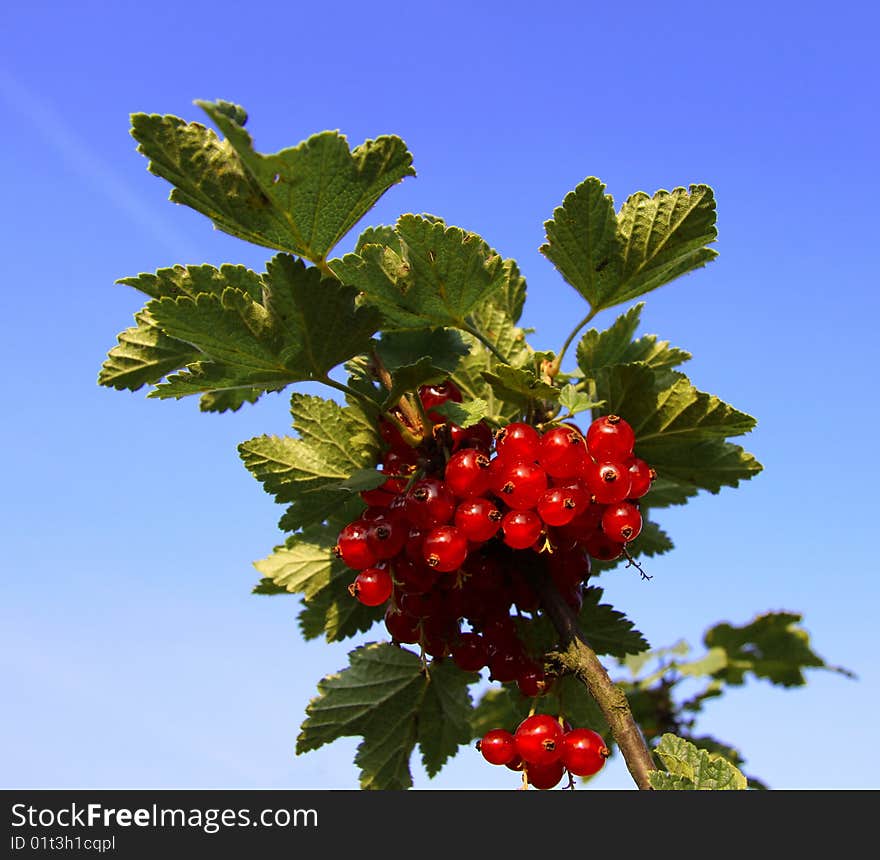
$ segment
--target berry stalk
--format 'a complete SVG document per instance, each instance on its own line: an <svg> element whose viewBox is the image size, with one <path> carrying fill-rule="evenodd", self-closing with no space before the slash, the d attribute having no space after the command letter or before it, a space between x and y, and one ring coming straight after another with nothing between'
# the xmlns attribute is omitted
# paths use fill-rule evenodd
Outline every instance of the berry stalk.
<svg viewBox="0 0 880 860"><path fill-rule="evenodd" d="M657 768L641 731L633 716L624 692L613 682L580 628L575 614L546 574L539 570L530 570L526 573L532 587L538 595L543 608L559 634L562 649L547 656L558 668L574 674L586 687L600 707L637 787L641 790L651 790L649 771Z"/></svg>

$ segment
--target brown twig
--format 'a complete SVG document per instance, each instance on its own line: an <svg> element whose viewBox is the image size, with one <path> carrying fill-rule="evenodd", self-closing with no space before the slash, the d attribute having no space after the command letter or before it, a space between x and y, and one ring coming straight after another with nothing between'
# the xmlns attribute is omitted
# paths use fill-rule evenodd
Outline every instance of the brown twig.
<svg viewBox="0 0 880 860"><path fill-rule="evenodd" d="M530 570L527 575L547 615L561 638L561 649L547 657L560 668L575 675L586 687L599 706L626 763L628 769L639 789L650 790L649 771L657 768L641 731L633 716L626 695L612 680L587 641L574 612L565 601L547 574L540 570Z"/></svg>

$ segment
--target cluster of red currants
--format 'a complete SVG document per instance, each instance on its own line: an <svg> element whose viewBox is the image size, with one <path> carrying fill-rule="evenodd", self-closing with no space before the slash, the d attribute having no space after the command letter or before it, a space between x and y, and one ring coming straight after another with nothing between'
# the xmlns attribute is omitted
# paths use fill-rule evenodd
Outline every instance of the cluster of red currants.
<svg viewBox="0 0 880 860"><path fill-rule="evenodd" d="M502 765L524 774L524 783L538 789L549 789L558 786L566 772L573 776L591 776L602 770L609 753L601 735L589 728L572 728L566 721L547 714L534 714L525 718L513 733L502 728L491 729L478 741L476 747L486 761L494 765Z"/></svg>
<svg viewBox="0 0 880 860"><path fill-rule="evenodd" d="M510 423L493 434L484 422L462 429L433 411L442 401L462 399L459 390L451 382L419 389L422 403L437 432L420 446L407 445L394 423L382 418L379 429L388 446L379 468L388 477L379 488L361 494L368 505L359 517L339 531L335 555L358 573L348 590L365 605L378 606L389 601L384 624L395 642L418 644L435 659L449 655L463 670L478 671L488 666L491 680L516 681L525 695L539 695L547 686L541 665L527 654L514 617L537 611L540 601L530 584L530 574L548 575L572 610L579 611L592 559L613 560L625 553L625 545L639 534L643 521L636 501L648 492L655 474L648 464L633 454L634 432L620 416L606 416L593 421L585 435L572 423L554 425L543 431L523 422Z"/></svg>

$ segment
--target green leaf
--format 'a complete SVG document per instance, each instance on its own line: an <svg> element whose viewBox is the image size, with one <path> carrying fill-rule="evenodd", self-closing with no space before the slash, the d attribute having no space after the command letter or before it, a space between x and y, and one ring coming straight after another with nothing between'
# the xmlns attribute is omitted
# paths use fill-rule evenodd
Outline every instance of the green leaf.
<svg viewBox="0 0 880 860"><path fill-rule="evenodd" d="M706 264L717 256L717 252L705 246L715 241L717 236L714 192L709 186L693 184L687 189L678 186L671 191L659 190L651 197L642 191L630 196L618 212L618 239L621 251L620 283L614 291L602 297L600 307L607 307L621 303L648 292Z"/></svg>
<svg viewBox="0 0 880 860"><path fill-rule="evenodd" d="M392 375L392 384L386 395L382 405L382 411L386 411L399 401L403 395L409 392L416 392L420 386L433 383L440 383L448 378L448 371L434 365L430 357L424 356L415 363L396 368Z"/></svg>
<svg viewBox="0 0 880 860"><path fill-rule="evenodd" d="M355 762L361 769L361 788L378 790L405 789L413 784L408 762L416 744L420 747L423 763L429 775L435 774L456 751L471 738L469 721L471 702L467 687L477 676L463 672L446 662L423 667L420 657L405 649L382 643L363 646L350 652L350 667L325 678L318 683L318 696L307 706L307 716L297 741L297 754L305 753L345 736L362 736Z"/></svg>
<svg viewBox="0 0 880 860"><path fill-rule="evenodd" d="M501 258L476 234L426 217L408 214L401 216L396 225L397 248L385 244L363 245L358 252L330 262L331 267L340 279L362 291L364 301L380 310L384 320L383 329L418 329L447 326L467 330L466 318L495 293L509 287L510 271Z"/></svg>
<svg viewBox="0 0 880 860"><path fill-rule="evenodd" d="M591 647L599 655L609 655L622 658L629 654L636 654L648 650L650 646L644 637L624 614L607 604L600 604L604 589L594 586L583 589L583 604L579 614L579 625Z"/></svg>
<svg viewBox="0 0 880 860"><path fill-rule="evenodd" d="M651 771L649 775L652 787L659 790L744 790L748 787L746 778L736 767L720 755L713 754L704 749L699 749L692 743L671 733L664 733L653 753L660 759L667 772Z"/></svg>
<svg viewBox="0 0 880 860"><path fill-rule="evenodd" d="M438 413L448 420L462 427L468 427L477 423L489 414L487 401L480 399L474 399L461 402L447 401L432 408L432 412Z"/></svg>
<svg viewBox="0 0 880 860"><path fill-rule="evenodd" d="M231 287L247 294L256 301L261 301L263 293L263 277L242 265L223 264L219 269L207 264L186 266L180 265L160 269L153 273L141 273L135 276L118 279L116 283L130 286L155 299L188 296L193 298L202 293L206 293L221 296L226 289Z"/></svg>
<svg viewBox="0 0 880 860"><path fill-rule="evenodd" d="M372 309L355 306L355 291L332 278L323 278L319 270L287 255L278 255L269 262L262 304L244 292L230 287L219 294L208 293L155 300L146 306L164 332L197 348L204 359L159 386L152 397L180 397L197 392L236 388L276 390L291 382L323 379L329 370L367 348L380 320Z"/></svg>
<svg viewBox="0 0 880 860"><path fill-rule="evenodd" d="M850 670L830 666L810 648L810 636L800 625L801 615L788 612L769 612L758 616L748 624L738 627L725 623L719 623L707 631L704 637L706 648L722 648L727 656L726 665L718 669L714 676L732 685L742 685L748 673L785 687L802 686L807 682L802 671L807 668L822 668L854 678Z"/></svg>
<svg viewBox="0 0 880 860"><path fill-rule="evenodd" d="M262 595L271 595L288 594L287 589L282 586L276 585L270 578L262 578L253 588L251 593Z"/></svg>
<svg viewBox="0 0 880 860"><path fill-rule="evenodd" d="M554 210L552 219L544 223L547 241L539 250L553 263L565 279L595 308L607 307L606 299L618 288L621 263L616 219L611 196L604 193L605 185L595 177L588 177L564 198L562 205Z"/></svg>
<svg viewBox="0 0 880 860"><path fill-rule="evenodd" d="M376 351L386 368L393 373L395 369L418 362L422 357L427 357L433 366L451 372L455 369L462 357L468 354L469 348L461 333L451 328L436 328L430 329L384 332L376 344Z"/></svg>
<svg viewBox="0 0 880 860"><path fill-rule="evenodd" d="M132 134L139 143L138 151L150 159L148 170L172 183L171 200L191 207L209 217L218 229L259 245L290 252L316 262L323 261L334 246L391 186L414 173L411 154L396 136L383 136L350 150L345 136L331 130L317 134L295 147L269 155L257 153L241 123L246 113L227 102L197 102L227 138L221 141L213 131L198 123L186 123L177 117L140 114L132 115Z"/></svg>
<svg viewBox="0 0 880 860"><path fill-rule="evenodd" d="M217 412L236 411L245 403L255 403L264 392L258 388L240 388L207 392L201 396L199 404L200 412Z"/></svg>
<svg viewBox="0 0 880 860"><path fill-rule="evenodd" d="M347 589L353 578L350 574L346 577L339 575L331 579L328 585L316 592L313 597L305 601L298 617L298 624L305 640L310 640L324 636L327 642L338 642L367 631L383 616L384 607L368 607L352 597Z"/></svg>
<svg viewBox="0 0 880 860"><path fill-rule="evenodd" d="M291 409L299 438L270 436L260 436L239 445L239 452L247 468L280 503L292 503L283 520L283 528L293 530L328 518L357 493L346 483L357 471L375 466L377 460L379 441L374 422L359 406L350 405L343 407L332 401L313 396L295 393L291 400Z"/></svg>
<svg viewBox="0 0 880 860"><path fill-rule="evenodd" d="M143 310L134 316L137 324L118 335L118 344L110 350L98 376L98 383L104 386L135 391L147 384L154 384L168 374L198 359L200 352L188 343L168 336L155 322L148 310Z"/></svg>
<svg viewBox="0 0 880 860"><path fill-rule="evenodd" d="M647 494L644 502L654 507L683 501L697 489L705 489L717 494L722 486L735 486L761 471L761 465L740 447L725 441L724 437L747 433L755 426L755 419L725 403L717 397L697 390L683 373L654 369L642 363L601 368L596 375L597 394L605 400L604 414L619 414L632 425L637 439L635 452L655 469L658 475L658 486Z"/></svg>
<svg viewBox="0 0 880 860"><path fill-rule="evenodd" d="M111 349L98 377L99 384L119 389L138 390L145 384L155 384L168 374L198 360L201 356L199 350L190 344L170 336L157 322L149 310L149 305L134 316L137 324L118 335L118 345ZM193 298L202 293L221 296L225 290L231 287L247 294L257 301L261 300L263 289L262 277L244 266L224 265L218 269L209 265L196 266L177 266L135 276L119 279L117 283L131 286L154 299L168 298L173 299L182 296Z"/></svg>
<svg viewBox="0 0 880 860"><path fill-rule="evenodd" d="M502 401L516 404L526 408L542 400L557 402L559 398L559 389L543 381L532 371L526 368L516 368L501 364L497 364L492 371L483 371L482 375L491 388L495 396Z"/></svg>
<svg viewBox="0 0 880 860"><path fill-rule="evenodd" d="M568 384L559 389L559 404L568 410L568 415L571 416L594 408L602 405L602 403L595 401L586 393L577 391L574 385Z"/></svg>
<svg viewBox="0 0 880 860"><path fill-rule="evenodd" d="M641 362L653 368L671 368L691 359L691 354L678 348L670 347L668 341L659 341L654 334L633 339L640 321L640 315L645 303L638 303L619 317L609 328L602 331L590 329L582 336L577 348L577 360L579 368L585 377L592 378L600 367Z"/></svg>

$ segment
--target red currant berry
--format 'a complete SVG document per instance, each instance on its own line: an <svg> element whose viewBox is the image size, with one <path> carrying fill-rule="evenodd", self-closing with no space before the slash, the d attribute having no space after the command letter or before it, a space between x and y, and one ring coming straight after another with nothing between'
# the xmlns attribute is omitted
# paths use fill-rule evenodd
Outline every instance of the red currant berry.
<svg viewBox="0 0 880 860"><path fill-rule="evenodd" d="M505 729L497 728L488 731L477 743L477 748L487 762L494 765L508 765L516 756L516 749L513 734Z"/></svg>
<svg viewBox="0 0 880 860"><path fill-rule="evenodd" d="M450 422L450 429L453 451L462 449L473 448L488 455L492 449L494 438L491 428L485 422L481 421L476 424L463 428Z"/></svg>
<svg viewBox="0 0 880 860"><path fill-rule="evenodd" d="M583 476L595 502L599 504L612 504L623 501L630 496L631 478L626 468L617 462L606 461L594 462L587 457L584 465Z"/></svg>
<svg viewBox="0 0 880 860"><path fill-rule="evenodd" d="M335 556L341 559L350 569L361 570L377 564L378 558L369 541L370 524L359 519L347 524L339 533L334 551Z"/></svg>
<svg viewBox="0 0 880 860"><path fill-rule="evenodd" d="M586 437L586 446L591 456L598 461L623 461L632 456L635 439L635 434L629 423L619 416L615 415L607 415L594 420L588 429Z"/></svg>
<svg viewBox="0 0 880 860"><path fill-rule="evenodd" d="M458 402L462 402L462 394L459 388L450 380L446 380L445 382L432 385L424 385L419 388L419 396L425 409L429 410L436 406L449 401Z"/></svg>
<svg viewBox="0 0 880 860"><path fill-rule="evenodd" d="M522 422L513 422L500 429L495 437L495 448L498 456L514 460L520 459L527 460L533 460L537 459L540 442L540 434L533 426Z"/></svg>
<svg viewBox="0 0 880 860"><path fill-rule="evenodd" d="M603 514L601 523L603 532L614 541L621 543L626 543L636 538L642 530L642 517L638 508L629 502L622 502L615 505L609 505Z"/></svg>
<svg viewBox="0 0 880 860"><path fill-rule="evenodd" d="M370 520L367 538L370 547L377 559L386 560L394 557L403 549L409 534L409 527L402 517L392 514L383 514ZM389 509L379 509L387 511Z"/></svg>
<svg viewBox="0 0 880 860"><path fill-rule="evenodd" d="M420 528L425 529L450 522L454 514L457 501L443 482L435 478L422 478L411 487L406 497L405 514L412 524Z"/></svg>
<svg viewBox="0 0 880 860"><path fill-rule="evenodd" d="M560 761L571 773L577 776L590 776L596 774L604 765L610 753L601 736L596 732L587 728L577 728L567 732L562 739Z"/></svg>
<svg viewBox="0 0 880 860"><path fill-rule="evenodd" d="M529 785L536 789L543 790L548 790L557 786L561 781L565 773L565 766L558 760L545 765L531 764L525 766L527 780Z"/></svg>
<svg viewBox="0 0 880 860"><path fill-rule="evenodd" d="M501 525L504 543L514 549L526 549L534 545L543 531L543 523L538 514L531 510L513 510L504 515Z"/></svg>
<svg viewBox="0 0 880 860"><path fill-rule="evenodd" d="M385 613L384 619L386 628L393 641L403 644L414 644L419 642L420 634L419 619L389 606Z"/></svg>
<svg viewBox="0 0 880 860"><path fill-rule="evenodd" d="M391 596L393 588L393 583L390 572L385 568L372 567L361 571L349 587L350 594L366 606L377 606L388 600Z"/></svg>
<svg viewBox="0 0 880 860"><path fill-rule="evenodd" d="M454 517L454 523L457 528L464 533L468 540L478 543L486 542L497 533L501 525L503 515L493 503L486 498L479 497L466 499L457 507Z"/></svg>
<svg viewBox="0 0 880 860"><path fill-rule="evenodd" d="M546 676L542 667L534 661L530 661L524 664L521 672L516 679L517 685L521 693L527 697L532 698L544 695L549 689L551 685L551 681Z"/></svg>
<svg viewBox="0 0 880 860"><path fill-rule="evenodd" d="M551 526L562 526L568 524L578 514L578 506L573 494L563 487L550 487L538 500L536 509L543 522Z"/></svg>
<svg viewBox="0 0 880 860"><path fill-rule="evenodd" d="M633 499L638 499L644 496L650 489L657 475L655 470L645 461L637 457L633 457L624 464L631 479L631 486L628 498Z"/></svg>
<svg viewBox="0 0 880 860"><path fill-rule="evenodd" d="M547 765L558 760L561 752L560 746L563 738L563 730L558 720L553 716L546 714L534 714L521 721L514 734L517 754L529 765Z"/></svg>
<svg viewBox="0 0 880 860"><path fill-rule="evenodd" d="M473 632L466 632L461 634L451 653L454 664L464 671L475 672L480 670L487 665L488 657L488 648L484 639L480 634Z"/></svg>
<svg viewBox="0 0 880 860"><path fill-rule="evenodd" d="M487 455L474 448L467 448L454 453L447 462L444 474L444 480L451 493L460 498L467 498L473 496L480 496L490 489L490 460Z"/></svg>
<svg viewBox="0 0 880 860"><path fill-rule="evenodd" d="M456 527L448 525L440 525L432 529L427 534L422 545L422 553L425 561L433 570L441 572L450 572L458 569L465 560L468 552L468 544L466 536Z"/></svg>
<svg viewBox="0 0 880 860"><path fill-rule="evenodd" d="M558 478L574 476L579 472L586 450L584 438L579 431L569 426L558 426L549 430L541 437L538 458L540 464L550 476Z"/></svg>
<svg viewBox="0 0 880 860"><path fill-rule="evenodd" d="M517 510L526 510L533 509L547 488L547 472L534 462L522 461L506 461L492 476L492 489L504 502L508 507Z"/></svg>
<svg viewBox="0 0 880 860"><path fill-rule="evenodd" d="M594 559L602 561L611 561L617 559L623 554L624 546L622 543L618 542L606 535L600 531L596 531L584 542L584 547L587 553Z"/></svg>

